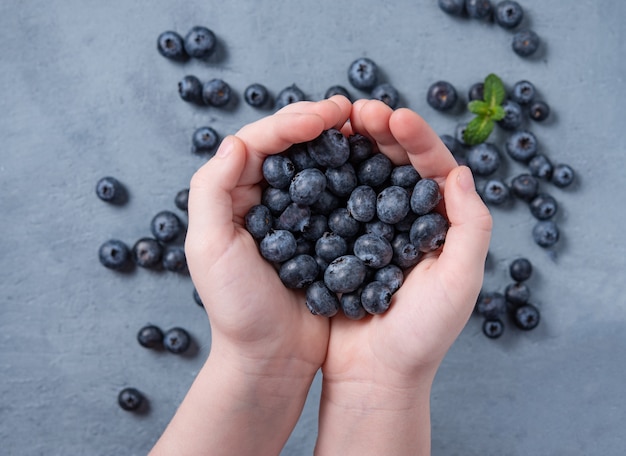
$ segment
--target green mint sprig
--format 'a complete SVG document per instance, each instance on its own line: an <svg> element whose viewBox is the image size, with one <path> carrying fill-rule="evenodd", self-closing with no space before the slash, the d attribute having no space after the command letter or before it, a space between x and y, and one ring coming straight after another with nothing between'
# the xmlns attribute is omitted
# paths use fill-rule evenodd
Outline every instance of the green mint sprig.
<svg viewBox="0 0 626 456"><path fill-rule="evenodd" d="M464 132L463 138L466 144L471 145L475 145L484 142L489 136L494 128L495 122L504 118L505 114L502 104L506 96L506 90L500 78L494 74L490 74L484 79L483 100L473 100L468 105L468 109L476 115L468 124Z"/></svg>

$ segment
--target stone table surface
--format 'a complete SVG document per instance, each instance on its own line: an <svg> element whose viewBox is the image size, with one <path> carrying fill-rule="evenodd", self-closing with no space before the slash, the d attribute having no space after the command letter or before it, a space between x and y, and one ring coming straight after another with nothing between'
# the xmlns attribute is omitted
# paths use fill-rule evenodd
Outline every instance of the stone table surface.
<svg viewBox="0 0 626 456"><path fill-rule="evenodd" d="M519 0L526 12L525 23L540 35L543 45L533 58L521 59L510 50L511 32L490 23L446 16L434 0L362 1L148 1L7 0L0 3L0 133L1 269L0 342L0 444L4 455L145 455L167 424L210 350L210 324L192 298L193 285L188 275L137 270L122 275L101 267L96 256L99 244L112 237L130 243L149 234L149 220L161 209L177 210L173 198L208 157L190 153L191 134L199 126L212 125L222 137L271 112L252 109L241 100L229 109L192 106L179 98L176 87L183 75L225 79L239 95L249 83L263 82L274 94L295 82L311 100L321 99L329 86L342 83L357 97L369 96L349 87L347 65L360 56L371 57L402 96L402 105L420 112L439 134L453 134L458 123L469 120L469 112L439 113L427 106L424 93L432 82L442 79L454 83L465 102L469 87L493 71L510 87L518 80L530 79L553 110L547 123L527 125L538 137L541 150L556 162L568 162L577 172L577 182L570 188L545 187L560 203L557 219L563 236L554 250L537 247L529 234L535 221L523 203L493 209L494 231L483 289L502 292L508 282L507 265L516 256L527 256L536 268L530 283L533 301L543 313L539 328L526 334L509 326L498 341L484 338L479 317L472 317L440 367L432 393L432 455L621 455L626 447L624 427L626 420L626 298L620 284L626 271L625 225L626 149L624 138L626 3L615 0L580 2L574 7L564 1ZM171 63L156 52L156 37L170 28L183 34L196 24L210 27L219 38L219 52L207 62ZM149 321L162 327L183 326L192 334L196 345L188 357L141 348L135 341L136 331ZM316 435L320 380L317 376L301 417L282 454L312 454ZM129 201L120 208L103 203L94 196L95 181L106 174L119 178L129 189ZM138 415L123 411L115 404L118 391L125 386L137 386L149 399L149 411ZM523 171L522 165L506 162L507 177Z"/></svg>

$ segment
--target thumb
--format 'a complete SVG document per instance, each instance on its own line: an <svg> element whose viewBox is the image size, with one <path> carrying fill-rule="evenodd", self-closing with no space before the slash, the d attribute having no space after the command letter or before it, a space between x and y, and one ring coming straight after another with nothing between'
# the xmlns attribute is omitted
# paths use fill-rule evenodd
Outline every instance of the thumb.
<svg viewBox="0 0 626 456"><path fill-rule="evenodd" d="M485 262L490 242L492 227L492 220L489 210L476 191L474 180L470 170L465 166L457 166L449 173L446 179L444 193L445 204L447 215L450 225L442 251L437 262L437 266L442 283L454 303L467 306L471 310L482 286Z"/></svg>
<svg viewBox="0 0 626 456"><path fill-rule="evenodd" d="M231 193L237 186L246 163L246 151L244 143L238 138L232 135L224 138L215 155L193 175L190 184L188 204L188 227L185 245L186 254L190 263L197 257L202 261L206 261L207 255L219 254L214 249L224 248L234 236L235 230L233 222L233 201Z"/></svg>

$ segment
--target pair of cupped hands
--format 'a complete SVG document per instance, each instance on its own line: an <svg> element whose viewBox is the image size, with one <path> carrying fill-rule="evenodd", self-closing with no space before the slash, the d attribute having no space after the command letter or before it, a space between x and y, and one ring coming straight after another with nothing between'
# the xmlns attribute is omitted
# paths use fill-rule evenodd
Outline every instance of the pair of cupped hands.
<svg viewBox="0 0 626 456"><path fill-rule="evenodd" d="M306 385L300 390L306 393L317 371L321 368L325 395L332 401L348 400L350 395L332 396L345 385L372 390L381 387L389 390L408 391L421 381L427 390L444 356L467 322L481 288L492 223L489 211L477 193L472 175L467 167L459 166L439 137L417 113L405 108L393 110L378 100L359 100L353 103L339 95L323 101L294 103L269 116L245 126L235 134L224 138L214 157L195 173L191 181L189 199L189 224L185 247L190 274L208 314L211 328L211 357L219 357L260 382L275 379ZM244 226L244 218L249 209L260 202L262 190L262 164L265 157L284 151L291 145L312 140L328 128L337 128L347 135L359 133L371 139L378 151L387 155L394 164L412 164L421 176L437 180L444 197L440 209L450 222L445 244L440 250L428 254L408 273L402 286L394 295L389 311L355 321L338 314L330 319L311 314L307 308L303 291L287 289L280 280L274 267L262 258L254 241Z"/></svg>

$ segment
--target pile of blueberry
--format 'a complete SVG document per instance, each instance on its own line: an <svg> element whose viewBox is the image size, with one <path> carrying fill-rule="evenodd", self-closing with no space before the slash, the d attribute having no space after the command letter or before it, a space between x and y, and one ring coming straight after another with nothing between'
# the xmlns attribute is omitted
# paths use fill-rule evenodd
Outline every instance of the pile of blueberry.
<svg viewBox="0 0 626 456"><path fill-rule="evenodd" d="M356 320L368 314L382 314L389 308L392 296L403 283L404 270L416 264L424 253L436 250L444 243L448 225L447 220L435 210L442 198L437 181L421 177L411 165L394 166L388 157L374 150L370 139L358 134L346 137L338 129L328 129L312 141L294 145L281 154L268 156L263 163L263 173L267 186L263 191L261 203L252 207L245 218L246 228L257 241L261 255L276 266L280 278L287 288L306 290L306 305L313 314L331 317L341 309L348 318Z"/></svg>
<svg viewBox="0 0 626 456"><path fill-rule="evenodd" d="M540 39L537 33L529 28L519 28L524 18L524 11L521 5L517 2L513 0L503 0L494 5L491 0L438 0L438 4L442 11L452 16L463 17L484 21L493 21L501 27L507 30L514 31L511 43L512 50L518 55L522 57L528 57L536 53L540 45Z"/></svg>

